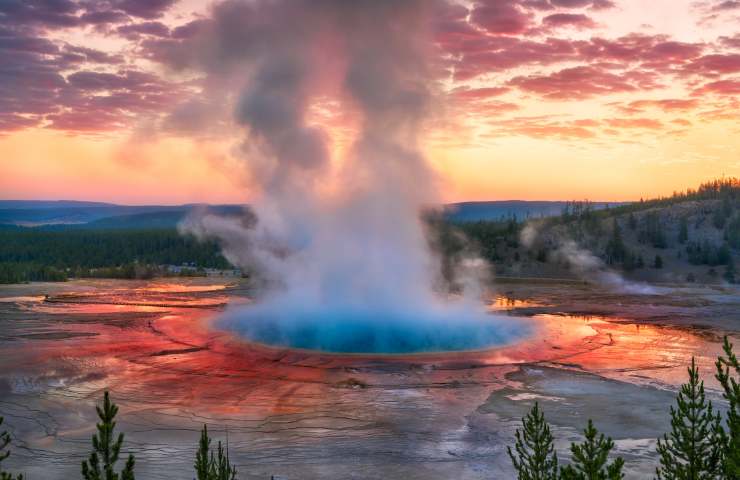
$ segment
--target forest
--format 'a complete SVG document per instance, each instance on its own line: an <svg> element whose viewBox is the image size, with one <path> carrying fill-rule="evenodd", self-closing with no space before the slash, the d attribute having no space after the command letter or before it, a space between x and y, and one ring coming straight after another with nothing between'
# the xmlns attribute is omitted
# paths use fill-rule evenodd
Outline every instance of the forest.
<svg viewBox="0 0 740 480"><path fill-rule="evenodd" d="M63 281L69 278L94 277L117 278L144 278L155 275L160 265L188 265L192 267L189 271L206 268L226 269L232 268L220 252L219 246L213 241L200 242L193 237L179 234L175 229L129 230L45 230L37 228L19 228L0 228L0 283L16 283L32 281Z"/></svg>
<svg viewBox="0 0 740 480"><path fill-rule="evenodd" d="M515 217L493 222L471 222L446 225L437 220L434 231L440 232L435 243L446 256L454 256L471 249L490 262L499 274L538 276L542 274L568 276L568 267L556 253L563 242L570 242L602 261L605 266L631 274L650 274L651 281L660 277L655 272L670 273L673 280L735 283L737 279L735 262L740 248L740 180L732 178L705 183L695 190L677 193L670 197L636 202L611 208L595 209L589 201L568 202L560 215L542 219L521 221ZM522 243L522 232L528 225L538 234L530 244Z"/></svg>

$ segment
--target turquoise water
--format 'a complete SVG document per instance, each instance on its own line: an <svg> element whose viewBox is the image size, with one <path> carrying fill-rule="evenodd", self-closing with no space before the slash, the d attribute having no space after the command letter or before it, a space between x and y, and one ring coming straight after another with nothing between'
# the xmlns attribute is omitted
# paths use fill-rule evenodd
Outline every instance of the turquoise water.
<svg viewBox="0 0 740 480"><path fill-rule="evenodd" d="M508 343L526 334L528 330L526 320L498 316L457 306L421 309L421 311L346 308L278 308L273 304L244 307L227 313L222 323L250 340L267 345L339 353L402 354L474 350L490 348Z"/></svg>

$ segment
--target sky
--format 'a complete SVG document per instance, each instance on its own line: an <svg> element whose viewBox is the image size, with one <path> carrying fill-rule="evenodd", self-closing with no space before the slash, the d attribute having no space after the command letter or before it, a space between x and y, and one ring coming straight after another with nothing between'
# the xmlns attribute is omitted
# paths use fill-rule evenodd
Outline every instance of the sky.
<svg viewBox="0 0 740 480"><path fill-rule="evenodd" d="M424 13L429 35L425 37L433 71L427 76L435 101L426 112L420 145L437 173L444 201L515 199L623 201L668 194L723 176L740 176L740 0L504 0L474 1L429 0ZM251 79L252 66L235 52L271 47L250 32L259 32L259 17L245 20L232 13L256 3L251 0L1 0L0 13L0 198L97 200L131 204L227 203L250 202L261 192L253 171L261 165L243 123L238 122L239 92ZM340 163L357 130L358 117L342 96L324 87L312 98L306 123L318 127L327 138L333 160ZM341 62L329 49L306 60L309 68L331 77ZM230 38L213 36L214 25L234 23ZM234 42L232 49L215 48L214 42ZM239 21L253 22L257 27L243 30Z"/></svg>

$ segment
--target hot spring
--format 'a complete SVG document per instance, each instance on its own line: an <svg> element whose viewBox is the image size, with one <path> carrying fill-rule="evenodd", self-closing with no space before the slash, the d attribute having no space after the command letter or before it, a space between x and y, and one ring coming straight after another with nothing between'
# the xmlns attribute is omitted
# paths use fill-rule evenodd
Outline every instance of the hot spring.
<svg viewBox="0 0 740 480"><path fill-rule="evenodd" d="M388 355L480 350L487 349L509 343L528 334L531 328L527 320L491 314L484 309L461 303L443 303L407 310L400 308L378 310L373 308L333 305L327 308L317 306L279 307L269 301L228 311L220 321L223 326L235 331L250 341L269 346L296 349L314 350L330 353L347 353Z"/></svg>
<svg viewBox="0 0 740 480"><path fill-rule="evenodd" d="M443 187L439 173L426 158L423 137L429 131L445 95L441 95L432 31L431 2L361 2L348 9L345 1L301 2L244 2L243 11L232 12L208 29L207 55L202 64L216 89L207 91L217 105L233 98L234 125L244 127L239 152L248 167L252 216L222 216L201 212L182 222L180 230L204 239L217 239L228 262L249 272L265 297L257 303L227 312L220 324L252 341L273 346L343 353L401 354L485 349L506 343L527 333L523 322L489 315L478 294L486 284L485 263L471 251L442 259L443 248L432 233L428 211L443 203ZM232 35L234 13L245 15L237 36ZM461 292L459 301L437 298L437 292ZM299 23L286 22L285 8L301 19ZM225 96L224 86L241 88Z"/></svg>

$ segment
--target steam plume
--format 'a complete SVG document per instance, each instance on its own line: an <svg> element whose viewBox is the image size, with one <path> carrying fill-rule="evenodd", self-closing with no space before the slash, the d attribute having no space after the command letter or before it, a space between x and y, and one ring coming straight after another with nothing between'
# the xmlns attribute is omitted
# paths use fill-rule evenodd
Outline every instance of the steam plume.
<svg viewBox="0 0 740 480"><path fill-rule="evenodd" d="M245 86L236 100L236 121L247 129L244 150L252 173L263 194L253 205L257 224L203 215L188 219L183 228L198 235L220 237L227 258L238 265L257 270L267 290L264 298L256 305L230 313L228 323L253 338L270 342L343 351L415 351L448 348L479 348L508 339L518 328L509 321L491 319L475 296L443 301L433 287L441 278L439 260L430 249L420 215L421 209L438 203L437 180L417 145L424 121L434 103L435 77L430 60L429 10L435 3L426 1L363 0L348 2L343 0L275 1L254 3L231 1L216 7L212 24L200 42L207 53L200 65L227 84L243 77ZM333 160L327 140L330 133L309 122L312 106L331 95L356 117L357 131L352 146L338 163Z"/></svg>
<svg viewBox="0 0 740 480"><path fill-rule="evenodd" d="M551 253L553 259L567 263L573 273L587 282L599 285L613 291L624 293L650 295L658 293L658 289L643 283L629 281L615 271L607 267L602 260L589 251L579 246L574 240L560 236L555 237L555 247ZM540 234L537 222L529 222L522 230L520 237L523 245L527 248L532 248Z"/></svg>

